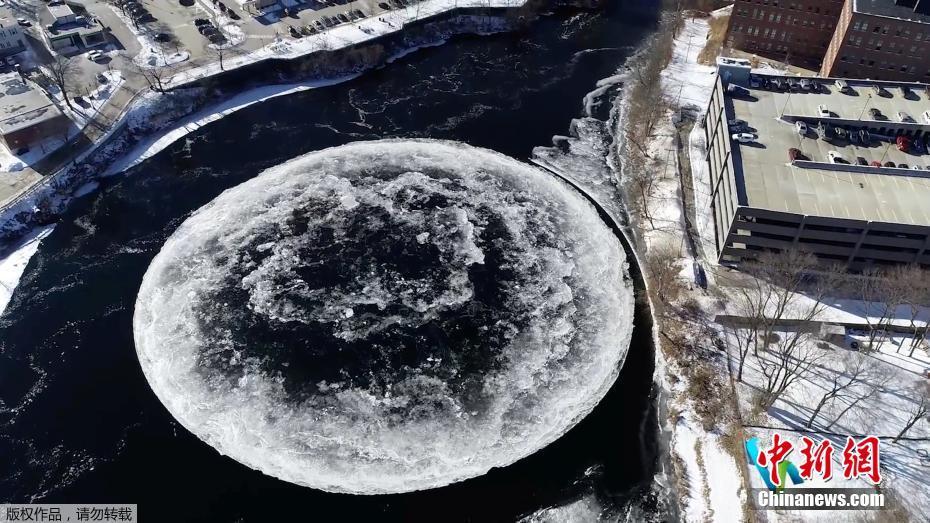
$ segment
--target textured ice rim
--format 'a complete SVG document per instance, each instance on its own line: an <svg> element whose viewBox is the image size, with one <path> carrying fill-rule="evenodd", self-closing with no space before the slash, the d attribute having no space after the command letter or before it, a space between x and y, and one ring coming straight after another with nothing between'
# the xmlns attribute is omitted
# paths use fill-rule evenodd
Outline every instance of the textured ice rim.
<svg viewBox="0 0 930 523"><path fill-rule="evenodd" d="M171 414L186 428L221 453L259 471L289 482L333 492L364 494L398 493L433 488L485 474L492 468L506 466L552 443L590 413L615 382L630 345L633 313L633 292L621 243L590 203L559 179L499 153L454 142L427 140L383 140L356 143L310 153L272 168L253 179L228 190L190 216L166 242L144 276L135 307L134 336L139 361L150 386ZM198 344L185 309L188 293L196 291L197 279L179 280L176 265L217 231L247 227L257 208L278 203L275 196L311 182L322 164L330 175L334 166L352 172L387 157L410 164L411 172L423 165L438 166L458 174L491 173L517 190L533 192L573 219L575 239L566 246L594 298L598 317L581 318L591 343L572 354L561 354L555 368L548 367L552 354L527 354L527 361L495 379L504 397L495 413L512 419L494 419L460 434L458 420L426 426L413 422L393 432L383 427L383 420L370 420L377 438L367 447L356 426L346 427L345 449L325 413L281 408L275 401L275 382L259 379L244 385L240 394L221 394L206 386L201 375L195 372ZM524 400L528 390L533 401ZM522 402L531 403L521 412Z"/></svg>

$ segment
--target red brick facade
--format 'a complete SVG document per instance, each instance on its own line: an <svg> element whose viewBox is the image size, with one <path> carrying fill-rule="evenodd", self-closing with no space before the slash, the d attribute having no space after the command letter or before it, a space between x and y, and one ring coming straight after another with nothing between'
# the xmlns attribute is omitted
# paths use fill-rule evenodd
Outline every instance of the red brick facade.
<svg viewBox="0 0 930 523"><path fill-rule="evenodd" d="M725 40L727 46L794 65L819 70L845 0L736 0Z"/></svg>
<svg viewBox="0 0 930 523"><path fill-rule="evenodd" d="M896 81L930 82L930 24L896 18L853 12L850 0L841 16L820 70L822 76L861 78Z"/></svg>

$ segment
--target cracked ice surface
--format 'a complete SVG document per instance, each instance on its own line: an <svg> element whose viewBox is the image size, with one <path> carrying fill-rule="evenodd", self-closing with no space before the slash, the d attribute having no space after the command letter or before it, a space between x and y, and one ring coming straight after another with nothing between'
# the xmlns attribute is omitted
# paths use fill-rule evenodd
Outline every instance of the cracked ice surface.
<svg viewBox="0 0 930 523"><path fill-rule="evenodd" d="M136 303L134 333L140 363L153 390L178 421L218 451L262 472L295 483L334 492L389 493L433 488L486 473L489 469L513 463L554 441L593 409L615 381L631 341L633 297L621 244L590 204L567 186L537 169L493 152L451 142L386 140L353 144L300 156L224 193L188 218L167 241L145 275Z"/></svg>

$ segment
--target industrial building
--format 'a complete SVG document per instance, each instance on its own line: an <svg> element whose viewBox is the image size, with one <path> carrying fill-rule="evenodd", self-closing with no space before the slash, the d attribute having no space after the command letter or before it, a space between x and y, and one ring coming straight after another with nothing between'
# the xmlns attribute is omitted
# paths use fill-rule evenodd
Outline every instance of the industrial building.
<svg viewBox="0 0 930 523"><path fill-rule="evenodd" d="M53 104L45 94L25 83L18 73L0 74L0 136L12 152L29 148L48 138L63 137L71 124L70 120Z"/></svg>
<svg viewBox="0 0 930 523"><path fill-rule="evenodd" d="M749 0L736 0L725 41L730 47L817 71L824 77L851 77L898 81L930 82L930 0L827 0L788 2Z"/></svg>
<svg viewBox="0 0 930 523"><path fill-rule="evenodd" d="M796 248L811 251L826 262L843 264L854 270L876 265L916 262L930 266L930 156L926 147L930 128L930 92L927 85L845 79L788 77L753 74L745 63L724 59L703 123L707 144L706 159L709 175L710 208L697 211L713 213L716 253L721 263L734 265L764 249L782 250Z"/></svg>
<svg viewBox="0 0 930 523"><path fill-rule="evenodd" d="M17 20L13 17L8 8L4 6L0 8L0 57L9 56L26 50L26 43L20 26Z"/></svg>
<svg viewBox="0 0 930 523"><path fill-rule="evenodd" d="M790 2L747 0L735 0L726 38L726 46L814 70L819 70L838 22L839 17L844 5L845 0L802 0Z"/></svg>

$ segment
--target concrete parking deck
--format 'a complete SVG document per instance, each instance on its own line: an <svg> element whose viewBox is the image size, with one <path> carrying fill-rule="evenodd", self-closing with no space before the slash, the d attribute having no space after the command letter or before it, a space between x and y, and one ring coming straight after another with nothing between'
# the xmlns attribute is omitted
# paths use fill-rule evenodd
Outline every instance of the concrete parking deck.
<svg viewBox="0 0 930 523"><path fill-rule="evenodd" d="M816 131L819 121L831 122L851 129L870 128L874 137L882 132L891 135L907 132L916 135L930 133L930 122L908 124L892 121L857 121L867 103L879 107L885 115L906 109L916 120L930 105L925 91L910 99L905 99L892 88L892 97L869 96L865 84L855 86L856 94L844 94L826 81L818 93L800 91L791 93L751 88L749 96L729 97L735 117L747 121L751 131L758 134L758 141L748 144L733 143L734 164L739 165L748 206L800 214L924 225L930 225L930 158L926 151L901 153L892 141L884 141L874 138L868 146L843 139L823 140ZM909 169L892 169L830 164L828 158L829 151L835 151L853 165L861 157L867 162L877 161L908 165ZM787 152L792 148L798 148L811 162L790 162ZM802 137L792 122L796 117L805 120L812 129ZM817 107L823 103L834 113L832 118L819 118ZM921 172L909 168L915 165L922 167Z"/></svg>

